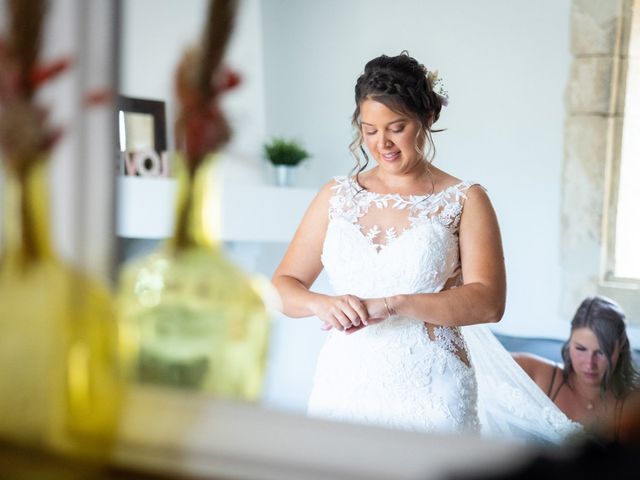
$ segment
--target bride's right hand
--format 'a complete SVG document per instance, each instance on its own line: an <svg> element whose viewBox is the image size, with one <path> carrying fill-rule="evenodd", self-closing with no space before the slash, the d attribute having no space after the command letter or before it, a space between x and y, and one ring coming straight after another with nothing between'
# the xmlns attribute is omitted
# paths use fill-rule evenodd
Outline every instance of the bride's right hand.
<svg viewBox="0 0 640 480"><path fill-rule="evenodd" d="M325 325L324 329L335 328L342 331L355 326L367 325L369 316L366 308L361 299L353 295L330 296L324 295L320 295L311 307L313 314L319 318Z"/></svg>

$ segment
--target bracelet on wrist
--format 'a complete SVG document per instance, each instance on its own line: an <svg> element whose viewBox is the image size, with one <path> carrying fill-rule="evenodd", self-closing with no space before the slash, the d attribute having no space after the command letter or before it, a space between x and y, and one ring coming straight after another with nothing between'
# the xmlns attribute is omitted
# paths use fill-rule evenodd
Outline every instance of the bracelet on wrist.
<svg viewBox="0 0 640 480"><path fill-rule="evenodd" d="M396 313L389 307L388 302L386 297L384 297L383 300L387 313L387 319Z"/></svg>

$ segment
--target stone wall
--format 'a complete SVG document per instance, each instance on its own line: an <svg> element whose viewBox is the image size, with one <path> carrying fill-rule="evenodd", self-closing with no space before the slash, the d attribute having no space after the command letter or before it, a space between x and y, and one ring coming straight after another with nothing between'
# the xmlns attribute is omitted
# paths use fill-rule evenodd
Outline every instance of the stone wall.
<svg viewBox="0 0 640 480"><path fill-rule="evenodd" d="M614 220L622 125L630 27L634 0L573 0L571 16L571 48L573 59L566 94L566 109L561 222L563 287L561 311L564 318L570 318L583 297L597 293L608 295L622 304L630 319L640 322L640 290L616 285L608 280L612 259L609 232Z"/></svg>

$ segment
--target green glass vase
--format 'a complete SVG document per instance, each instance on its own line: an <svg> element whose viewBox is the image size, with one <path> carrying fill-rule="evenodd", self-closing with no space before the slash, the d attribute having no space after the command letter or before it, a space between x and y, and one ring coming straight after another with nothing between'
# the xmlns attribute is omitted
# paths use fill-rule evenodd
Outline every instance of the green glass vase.
<svg viewBox="0 0 640 480"><path fill-rule="evenodd" d="M219 211L219 198L213 195L213 181L211 173L214 160L211 156L205 163L190 173L185 168L179 169L178 180L179 184L174 235L156 252L126 264L121 272L118 293L118 304L123 361L135 382L182 388L235 399L256 400L261 393L269 335L269 316L261 293L253 280L225 257L214 224Z"/></svg>
<svg viewBox="0 0 640 480"><path fill-rule="evenodd" d="M72 448L77 452L104 453L113 440L117 425L122 389L117 370L115 306L106 288L59 260L54 253L50 239L47 205L46 161L39 161L18 171L7 168L4 173L4 188L2 244L0 264L0 436L10 441L32 446Z"/></svg>

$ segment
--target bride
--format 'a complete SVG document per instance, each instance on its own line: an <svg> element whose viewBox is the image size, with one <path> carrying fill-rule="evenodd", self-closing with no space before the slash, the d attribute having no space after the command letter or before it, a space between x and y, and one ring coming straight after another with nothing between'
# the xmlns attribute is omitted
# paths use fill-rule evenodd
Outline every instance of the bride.
<svg viewBox="0 0 640 480"><path fill-rule="evenodd" d="M557 442L574 427L536 388L487 329L467 326L498 322L504 313L506 287L505 270L498 222L488 196L480 185L459 179L432 165L435 150L430 132L448 98L436 75L405 53L392 57L383 55L368 62L355 87L356 108L352 120L357 135L351 147L358 161L353 176L336 178L324 186L312 202L272 279L282 298L284 314L293 317L317 316L329 334L319 358L308 408L310 415L419 431L482 432ZM332 296L313 292L309 289L324 267L336 294ZM368 152L377 164L368 171Z"/></svg>

